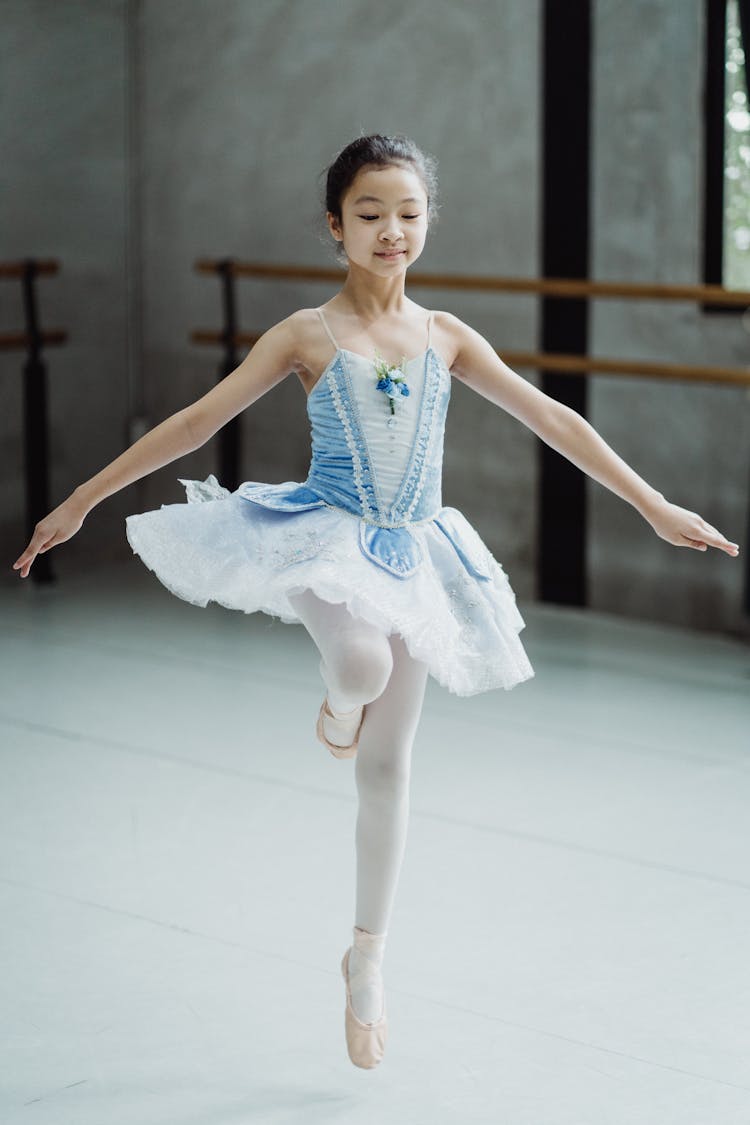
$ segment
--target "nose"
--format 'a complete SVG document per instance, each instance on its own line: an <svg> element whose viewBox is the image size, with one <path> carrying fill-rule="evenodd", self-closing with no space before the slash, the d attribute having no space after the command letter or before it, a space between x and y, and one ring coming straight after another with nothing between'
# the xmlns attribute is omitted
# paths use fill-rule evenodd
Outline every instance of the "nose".
<svg viewBox="0 0 750 1125"><path fill-rule="evenodd" d="M401 236L401 229L397 219L393 218L387 222L385 229L381 233L381 238L385 238L390 241L397 241Z"/></svg>

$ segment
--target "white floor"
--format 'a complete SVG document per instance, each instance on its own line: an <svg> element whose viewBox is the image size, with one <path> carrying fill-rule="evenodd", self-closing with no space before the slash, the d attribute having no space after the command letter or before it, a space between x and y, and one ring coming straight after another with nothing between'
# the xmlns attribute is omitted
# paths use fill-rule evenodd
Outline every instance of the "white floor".
<svg viewBox="0 0 750 1125"><path fill-rule="evenodd" d="M636 623L583 611L521 605L535 678L513 690L459 699L430 681L414 754L410 830L384 965L390 1025L386 1058L373 1072L352 1067L344 1043L344 987L338 963L351 938L356 804L352 762L335 760L313 737L322 686L312 643L301 626L180 602L135 560L92 577L71 576L46 589L14 577L0 585L2 657L0 688L0 952L0 1122L7 1125L240 1125L244 1122L367 1125L641 1125L746 1125L750 1120L750 828L750 651L737 640Z"/></svg>

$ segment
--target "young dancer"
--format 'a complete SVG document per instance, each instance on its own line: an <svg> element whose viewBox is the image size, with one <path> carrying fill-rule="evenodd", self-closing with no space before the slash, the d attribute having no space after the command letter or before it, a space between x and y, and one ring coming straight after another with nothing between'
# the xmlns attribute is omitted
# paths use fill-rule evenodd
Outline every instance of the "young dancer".
<svg viewBox="0 0 750 1125"><path fill-rule="evenodd" d="M245 612L263 611L289 623L302 622L318 648L325 694L317 720L317 737L337 758L354 758L359 804L356 828L356 904L353 940L340 965L346 985L345 1028L349 1057L357 1067L375 1067L383 1056L387 1026L381 967L407 830L411 752L428 674L458 696L513 686L535 675L517 634L525 627L506 574L462 513L441 503L441 477L444 427L453 376L518 419L575 465L635 507L661 538L674 545L705 551L709 545L736 557L739 548L694 512L675 506L637 475L576 412L548 397L505 365L482 336L450 313L426 311L405 295L406 270L419 258L437 212L435 162L406 137L360 136L340 152L326 173L326 219L347 271L341 290L321 308L301 309L268 330L234 371L199 400L163 421L42 519L14 567L25 578L37 554L71 538L96 504L123 487L201 446L229 421L294 371L306 392L313 454L306 481L275 484L247 481L232 494L211 475L204 482L183 480L188 501L126 518L130 546L172 593L201 607L212 601Z"/></svg>

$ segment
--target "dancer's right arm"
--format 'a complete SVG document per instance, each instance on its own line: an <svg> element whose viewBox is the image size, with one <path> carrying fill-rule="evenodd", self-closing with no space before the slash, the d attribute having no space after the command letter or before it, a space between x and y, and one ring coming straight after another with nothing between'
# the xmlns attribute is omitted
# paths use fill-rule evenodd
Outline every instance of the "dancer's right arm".
<svg viewBox="0 0 750 1125"><path fill-rule="evenodd" d="M37 554L69 539L78 531L89 512L103 499L180 457L199 448L224 425L287 376L297 363L297 315L293 314L262 335L239 366L196 402L172 415L149 431L97 474L77 487L67 499L37 524L29 544L12 566L25 578Z"/></svg>

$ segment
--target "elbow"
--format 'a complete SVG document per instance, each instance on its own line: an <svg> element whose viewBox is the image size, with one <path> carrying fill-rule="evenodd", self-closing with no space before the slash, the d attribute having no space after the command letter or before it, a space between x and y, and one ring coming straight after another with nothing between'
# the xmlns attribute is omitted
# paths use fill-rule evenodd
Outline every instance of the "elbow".
<svg viewBox="0 0 750 1125"><path fill-rule="evenodd" d="M209 439L213 434L206 432L206 426L202 422L200 415L190 407L181 412L183 417L183 422L190 444L190 453L202 447Z"/></svg>
<svg viewBox="0 0 750 1125"><path fill-rule="evenodd" d="M543 425L538 431L538 436L547 444L559 452L567 455L570 450L578 445L581 439L581 429L588 425L584 417L563 403L555 402L554 408L548 414Z"/></svg>

